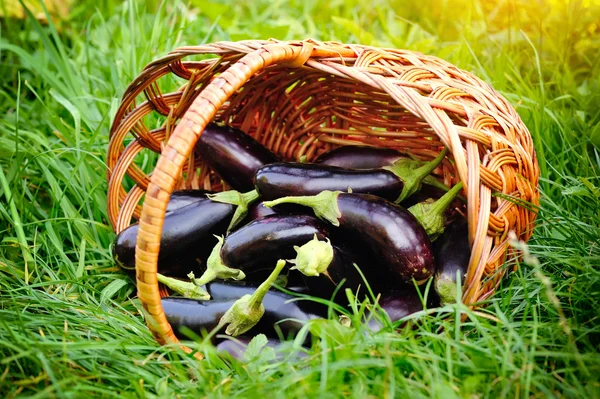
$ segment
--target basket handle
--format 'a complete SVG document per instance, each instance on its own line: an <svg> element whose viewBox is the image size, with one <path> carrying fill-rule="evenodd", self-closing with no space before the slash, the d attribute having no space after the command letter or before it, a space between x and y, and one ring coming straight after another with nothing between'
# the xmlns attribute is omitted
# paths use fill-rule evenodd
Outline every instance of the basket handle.
<svg viewBox="0 0 600 399"><path fill-rule="evenodd" d="M283 63L294 66L303 65L313 53L314 46L309 40L290 44L277 43L265 45L254 51L247 54L207 85L193 102L176 127L159 157L146 192L146 197L142 205L135 255L136 280L138 295L146 312L146 323L157 341L161 344L175 344L179 343L164 313L158 288L157 275L157 266L162 229L166 212L166 207L178 177L195 144L207 125L214 117L217 111L233 93L239 89L252 75L264 68L274 64ZM180 345L185 352L192 353L191 349ZM202 354L195 352L196 358L203 359Z"/></svg>

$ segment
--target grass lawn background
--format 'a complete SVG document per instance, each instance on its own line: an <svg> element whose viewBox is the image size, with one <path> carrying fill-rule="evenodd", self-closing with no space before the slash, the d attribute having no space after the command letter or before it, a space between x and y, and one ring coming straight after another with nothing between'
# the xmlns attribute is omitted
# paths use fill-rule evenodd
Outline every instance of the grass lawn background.
<svg viewBox="0 0 600 399"><path fill-rule="evenodd" d="M600 2L588 1L365 1L236 1L147 2L100 0L79 2L54 26L39 25L34 19L0 21L0 397L79 398L88 396L145 398L182 397L433 397L437 398L524 397L600 397L600 270ZM421 321L416 329L370 334L357 323L345 333L330 323L319 342L304 359L276 361L256 347L250 351L257 355L246 364L217 357L210 346L200 347L207 359L199 362L179 352L158 347L142 319L133 283L114 266L108 249L114 235L107 221L105 158L109 127L123 91L147 63L180 45L194 45L222 40L271 39L313 38L417 50L443 58L489 82L514 105L533 136L541 168L541 208L537 228L528 248L532 256L508 277L484 310L474 314L459 304L412 316ZM466 322L460 322L461 311L469 313Z"/></svg>

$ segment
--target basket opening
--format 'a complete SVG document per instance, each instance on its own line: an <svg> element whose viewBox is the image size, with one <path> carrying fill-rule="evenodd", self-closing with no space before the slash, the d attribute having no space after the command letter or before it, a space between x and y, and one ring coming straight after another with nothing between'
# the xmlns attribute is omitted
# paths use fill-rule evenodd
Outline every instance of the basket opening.
<svg viewBox="0 0 600 399"><path fill-rule="evenodd" d="M394 148L423 160L433 159L440 151L442 143L431 127L423 120L402 107L387 93L360 82L305 67L294 69L276 65L265 69L251 78L222 105L213 122L228 124L242 130L285 160L309 162L322 153L343 145L365 145ZM126 147L135 146L127 165L123 165L119 203L119 209L123 208L126 197L133 189L145 189L161 148L180 119L206 84L222 71L223 66L210 67L209 61L186 61L158 79L137 90L137 98L131 98L129 111L123 115L130 128L129 134L121 141ZM193 153L184 168L175 190L201 188L222 191L230 188ZM128 205L126 215L119 215L122 227L138 219L143 198L141 193L130 200L136 203ZM452 163L446 160L436 174L448 185L456 184L456 178ZM174 88L174 80L179 80L184 75L191 80L173 92L165 93L162 88L163 81L167 88ZM463 124L459 117L455 115L458 124ZM133 109L136 99L140 104Z"/></svg>

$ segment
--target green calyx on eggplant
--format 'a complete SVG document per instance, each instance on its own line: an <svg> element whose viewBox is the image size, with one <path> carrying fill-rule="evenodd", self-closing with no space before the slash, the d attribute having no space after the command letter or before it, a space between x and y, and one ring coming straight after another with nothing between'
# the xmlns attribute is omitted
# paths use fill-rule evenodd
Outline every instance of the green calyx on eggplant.
<svg viewBox="0 0 600 399"><path fill-rule="evenodd" d="M229 225L227 229L227 233L231 232L238 225L244 220L248 212L248 207L259 198L258 192L255 189L244 193L234 190L230 190L213 194L209 194L208 196L211 201L229 204L236 205L236 208Z"/></svg>
<svg viewBox="0 0 600 399"><path fill-rule="evenodd" d="M244 295L233 304L222 317L218 324L222 326L227 325L225 331L226 335L237 336L246 332L256 325L265 313L265 307L262 302L265 296L286 264L285 260L279 260L270 276L251 294Z"/></svg>
<svg viewBox="0 0 600 399"><path fill-rule="evenodd" d="M162 284L186 298L192 299L203 300L210 300L211 298L210 294L200 285L192 282L186 282L157 273L157 278L158 282ZM189 277L190 275L193 281L193 272L190 272Z"/></svg>
<svg viewBox="0 0 600 399"><path fill-rule="evenodd" d="M253 179L255 173L261 166L280 161L277 156L256 140L241 130L232 127L209 123L200 136L195 146L195 152L223 179L234 189L240 191L249 191L254 188Z"/></svg>
<svg viewBox="0 0 600 399"><path fill-rule="evenodd" d="M468 269L471 254L471 250L468 239L468 224L466 218L461 218L447 226L444 232L434 243L434 253L436 260L436 270L434 280L434 288L440 298L441 303L455 303L458 289L458 282L460 277L460 284L464 283Z"/></svg>
<svg viewBox="0 0 600 399"><path fill-rule="evenodd" d="M423 182L425 181L429 184L434 185L439 188L446 188L443 185L433 178L430 175L442 162L448 151L446 146L438 156L431 161L427 163L414 159L399 159L394 164L381 168L384 170L388 170L394 173L403 183L403 188L399 196L394 202L399 203L420 190Z"/></svg>
<svg viewBox="0 0 600 399"><path fill-rule="evenodd" d="M381 262L393 276L403 281L408 281L412 279L422 282L433 274L435 265L430 239L418 220L410 212L398 205L374 195L325 190L317 195L313 196L292 196L264 202L265 206L270 207L285 203L292 203L310 207L318 218L325 220L337 227L343 235L365 247L371 258Z"/></svg>
<svg viewBox="0 0 600 399"><path fill-rule="evenodd" d="M430 199L412 206L408 209L419 221L433 242L443 233L446 223L445 213L448 207L463 188L463 183L459 182L449 191L436 201Z"/></svg>
<svg viewBox="0 0 600 399"><path fill-rule="evenodd" d="M171 290L187 298L202 300L211 298L202 286L216 279L224 279L243 280L246 274L240 270L228 267L220 262L220 253L223 243L223 237L215 236L218 241L208 258L206 264L206 269L200 278L196 278L193 272L188 273L189 282L158 275L159 281Z"/></svg>
<svg viewBox="0 0 600 399"><path fill-rule="evenodd" d="M321 274L327 275L327 270L333 259L334 255L334 251L329 238L324 241L319 240L316 234L315 234L312 240L301 246L293 246L297 254L295 260L289 260L290 263L295 264L290 270L298 270L307 277L318 276Z"/></svg>

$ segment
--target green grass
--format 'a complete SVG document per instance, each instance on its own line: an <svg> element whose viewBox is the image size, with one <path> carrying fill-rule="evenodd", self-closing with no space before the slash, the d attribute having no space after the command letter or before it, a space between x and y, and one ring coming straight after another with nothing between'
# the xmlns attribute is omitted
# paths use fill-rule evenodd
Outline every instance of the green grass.
<svg viewBox="0 0 600 399"><path fill-rule="evenodd" d="M600 4L575 1L425 1L331 0L327 6L317 0L213 2L171 3L167 6L105 0L78 4L58 32L53 26L42 26L33 20L2 20L0 48L0 397L176 397L386 397L549 397L600 397L600 106ZM218 357L209 345L197 345L207 356L201 363L172 348L159 348L143 322L133 284L114 267L108 248L114 236L106 219L105 156L110 123L124 89L146 63L183 44L271 37L289 39L306 37L412 49L436 55L480 76L509 99L531 131L540 160L542 200L538 226L529 245L531 257L509 276L484 310L475 314L459 304L410 316L419 321L413 330L367 332L358 322L361 309L350 310L353 328L341 329L331 322L315 334L323 338L301 359L274 360L266 351L244 364Z"/></svg>

